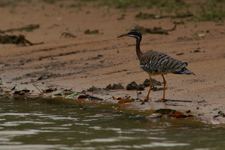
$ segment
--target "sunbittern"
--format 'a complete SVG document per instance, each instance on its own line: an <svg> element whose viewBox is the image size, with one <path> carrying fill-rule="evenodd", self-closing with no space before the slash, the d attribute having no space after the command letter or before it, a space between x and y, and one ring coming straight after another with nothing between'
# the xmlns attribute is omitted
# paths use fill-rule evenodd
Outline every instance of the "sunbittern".
<svg viewBox="0 0 225 150"><path fill-rule="evenodd" d="M152 50L145 53L142 53L140 49L140 43L142 39L142 35L139 30L134 29L129 32L129 33L118 36L117 38L126 37L124 36L132 37L136 39L136 53L140 62L140 67L149 74L150 86L150 87L149 91L145 100L151 100L149 97L152 87L152 81L151 76L154 75L161 75L163 79L164 86L163 97L160 101L165 101L165 95L166 81L164 77L167 73L180 74L188 74L186 75L194 74L194 73L190 71L185 67L189 64L186 62L175 59L171 57L166 54L154 51L152 51Z"/></svg>

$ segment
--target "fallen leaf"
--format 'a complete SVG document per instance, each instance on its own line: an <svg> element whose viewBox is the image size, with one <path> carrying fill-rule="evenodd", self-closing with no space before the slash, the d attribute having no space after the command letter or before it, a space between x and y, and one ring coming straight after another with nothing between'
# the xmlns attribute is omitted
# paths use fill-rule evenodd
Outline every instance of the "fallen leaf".
<svg viewBox="0 0 225 150"><path fill-rule="evenodd" d="M147 117L150 118L159 118L163 116L163 114L159 113L152 113L152 114Z"/></svg>
<svg viewBox="0 0 225 150"><path fill-rule="evenodd" d="M119 103L123 103L132 102L132 100L128 99L121 99L117 102Z"/></svg>
<svg viewBox="0 0 225 150"><path fill-rule="evenodd" d="M175 112L170 116L173 117L179 118L186 117L183 113L182 113L177 111Z"/></svg>
<svg viewBox="0 0 225 150"><path fill-rule="evenodd" d="M73 99L74 97L78 98L76 97L80 94L76 93L64 93L63 95L66 95L64 96L66 100L67 99Z"/></svg>
<svg viewBox="0 0 225 150"><path fill-rule="evenodd" d="M80 95L79 94L78 99L83 99L88 98L88 95Z"/></svg>

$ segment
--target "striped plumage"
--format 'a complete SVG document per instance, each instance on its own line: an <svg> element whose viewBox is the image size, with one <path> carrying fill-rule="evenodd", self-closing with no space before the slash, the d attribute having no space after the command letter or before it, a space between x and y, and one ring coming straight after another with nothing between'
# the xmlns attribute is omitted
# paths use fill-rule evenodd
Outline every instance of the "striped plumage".
<svg viewBox="0 0 225 150"><path fill-rule="evenodd" d="M142 36L139 30L134 29L129 32L129 33L118 36L118 38L126 36L132 37L136 39L136 53L140 62L140 67L149 74L150 83L150 87L146 100L150 100L149 97L150 92L152 88L152 84L151 77L153 75L161 75L164 81L164 87L163 98L159 101L165 101L165 91L166 83L165 79L163 75L167 74L168 73L181 74L185 74L189 75L190 74L194 74L194 73L190 71L185 67L189 64L186 62L175 59L171 57L166 54L154 51L152 51L152 50L145 53L142 53L140 49L140 43L142 39Z"/></svg>
<svg viewBox="0 0 225 150"><path fill-rule="evenodd" d="M141 56L140 61L140 67L145 71L151 74L152 75L163 74L163 75L168 73L183 74L194 74L185 67L188 65L187 62L177 60L163 53L152 51L150 51L145 53Z"/></svg>

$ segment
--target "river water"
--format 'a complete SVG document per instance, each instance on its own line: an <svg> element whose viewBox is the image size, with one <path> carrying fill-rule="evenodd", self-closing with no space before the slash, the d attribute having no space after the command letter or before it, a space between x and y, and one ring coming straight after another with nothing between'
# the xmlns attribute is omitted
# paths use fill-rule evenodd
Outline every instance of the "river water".
<svg viewBox="0 0 225 150"><path fill-rule="evenodd" d="M108 108L115 106L87 106L76 104L78 105L66 105L49 102L42 102L46 100L33 100L15 99L3 97L0 100L0 150L28 150L32 149L37 150L56 150L115 150L146 149L153 149L162 150L167 149L172 150L176 149L189 150L197 150L224 149L225 145L225 130L221 127L207 125L193 119L167 119L147 120L143 115L132 113L123 113L114 111Z"/></svg>

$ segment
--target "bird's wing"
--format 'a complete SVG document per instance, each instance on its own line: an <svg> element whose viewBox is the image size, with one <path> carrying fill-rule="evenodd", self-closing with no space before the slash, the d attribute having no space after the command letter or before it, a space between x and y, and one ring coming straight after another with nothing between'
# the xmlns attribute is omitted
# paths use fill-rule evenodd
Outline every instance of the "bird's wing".
<svg viewBox="0 0 225 150"><path fill-rule="evenodd" d="M140 60L140 66L144 71L152 73L170 73L168 72L174 73L178 73L188 65L187 62L182 61L175 59L171 57L166 54L158 52L150 51L151 52L144 53L141 59Z"/></svg>

